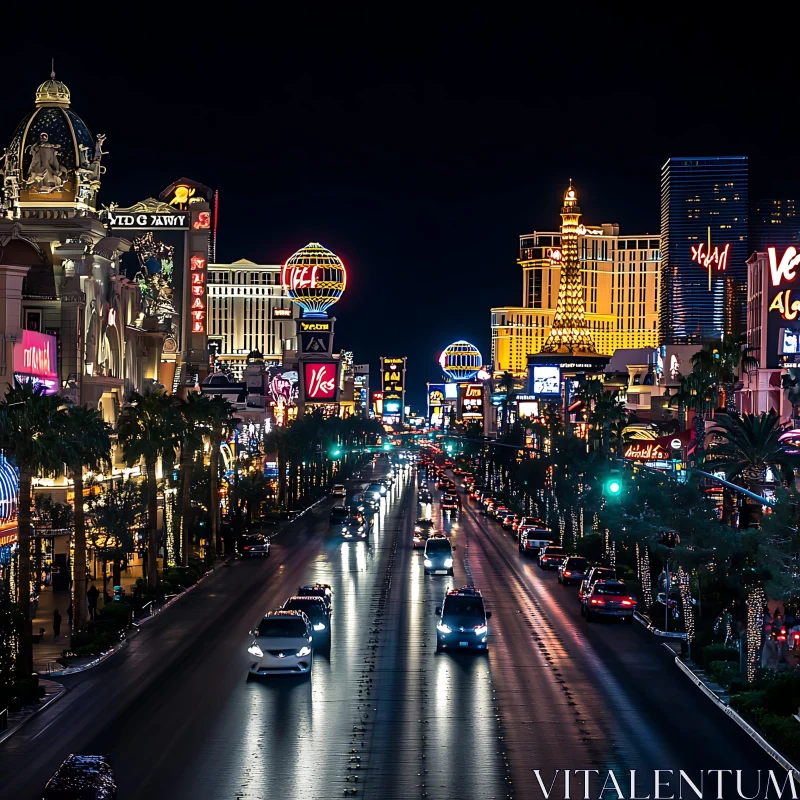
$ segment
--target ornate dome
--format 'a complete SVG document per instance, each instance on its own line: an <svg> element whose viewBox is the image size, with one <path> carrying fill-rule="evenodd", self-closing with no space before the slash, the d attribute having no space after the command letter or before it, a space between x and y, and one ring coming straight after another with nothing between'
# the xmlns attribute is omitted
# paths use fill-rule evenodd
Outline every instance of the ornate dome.
<svg viewBox="0 0 800 800"><path fill-rule="evenodd" d="M101 171L97 144L83 121L70 107L70 93L66 85L52 77L37 88L35 99L36 108L24 117L17 127L8 150L9 165L15 174L19 204L51 205L78 204L94 208Z"/></svg>
<svg viewBox="0 0 800 800"><path fill-rule="evenodd" d="M51 77L40 85L36 92L36 103L37 107L48 106L69 106L70 102L70 94L69 90L64 83L55 79L55 73L51 73Z"/></svg>

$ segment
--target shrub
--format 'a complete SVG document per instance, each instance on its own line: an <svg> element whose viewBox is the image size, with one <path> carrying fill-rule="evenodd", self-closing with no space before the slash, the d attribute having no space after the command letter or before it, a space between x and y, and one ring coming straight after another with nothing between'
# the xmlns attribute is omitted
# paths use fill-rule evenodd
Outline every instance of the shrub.
<svg viewBox="0 0 800 800"><path fill-rule="evenodd" d="M710 680L715 682L727 689L733 681L741 681L741 673L738 665L727 661L714 661L707 664L706 677Z"/></svg>
<svg viewBox="0 0 800 800"><path fill-rule="evenodd" d="M763 708L764 690L751 690L741 692L732 697L730 703L732 708L744 716L749 716L752 711Z"/></svg>
<svg viewBox="0 0 800 800"><path fill-rule="evenodd" d="M712 662L734 662L738 663L740 659L740 655L738 649L729 648L722 644L711 644L703 648L702 657L704 666L708 668Z"/></svg>
<svg viewBox="0 0 800 800"><path fill-rule="evenodd" d="M800 755L800 724L791 716L781 716L766 711L760 717L758 724L768 740L779 750L791 759L797 759Z"/></svg>
<svg viewBox="0 0 800 800"><path fill-rule="evenodd" d="M103 607L99 615L100 620L104 625L116 627L117 630L121 630L127 627L130 623L132 608L128 603L113 602Z"/></svg>

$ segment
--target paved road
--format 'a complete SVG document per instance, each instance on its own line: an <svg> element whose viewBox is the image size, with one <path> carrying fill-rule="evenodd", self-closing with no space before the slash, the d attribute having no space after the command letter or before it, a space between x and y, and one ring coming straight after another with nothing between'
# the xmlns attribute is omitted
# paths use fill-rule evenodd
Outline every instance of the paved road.
<svg viewBox="0 0 800 800"><path fill-rule="evenodd" d="M341 542L328 531L328 506L299 520L280 536L269 560L233 563L146 627L124 652L93 671L66 680L70 693L0 747L0 797L35 798L43 782L68 752L107 752L113 760L125 798L334 798L350 794L370 798L542 798L533 770L538 768L549 785L554 769L652 769L775 768L762 752L679 674L659 642L639 628L613 624L588 625L579 615L575 593L520 557L511 538L468 505L457 521L442 520L437 504L431 511L456 544L456 577L423 576L420 554L409 547L417 509L413 474L408 474L384 500L370 542ZM333 644L329 658L316 656L312 680L246 681L246 632L265 609L280 605L302 582L329 582L334 588ZM468 583L481 589L492 612L490 653L477 656L435 653L434 611L449 586Z"/></svg>

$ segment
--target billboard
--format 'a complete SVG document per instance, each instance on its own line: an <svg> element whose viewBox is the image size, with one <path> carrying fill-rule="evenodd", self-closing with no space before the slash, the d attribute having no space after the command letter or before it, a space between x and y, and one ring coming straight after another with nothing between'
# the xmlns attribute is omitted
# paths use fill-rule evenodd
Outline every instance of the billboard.
<svg viewBox="0 0 800 800"><path fill-rule="evenodd" d="M23 382L31 381L36 385L41 386L46 389L49 394L57 391L59 387L59 382L57 362L57 337L28 330L22 330L22 340L15 343L13 351L13 365L15 378Z"/></svg>
<svg viewBox="0 0 800 800"><path fill-rule="evenodd" d="M337 402L338 384L338 362L304 362L302 366L303 388L303 393L306 403L331 402Z"/></svg>
<svg viewBox="0 0 800 800"><path fill-rule="evenodd" d="M462 419L474 419L483 417L483 386L479 383L464 383L459 384L461 402L460 407Z"/></svg>
<svg viewBox="0 0 800 800"><path fill-rule="evenodd" d="M560 370L558 366L540 365L533 365L531 369L531 394L539 396L560 396L561 391Z"/></svg>
<svg viewBox="0 0 800 800"><path fill-rule="evenodd" d="M445 400L444 389L444 384L428 384L427 402L428 418L430 420L434 414L441 418L443 405Z"/></svg>
<svg viewBox="0 0 800 800"><path fill-rule="evenodd" d="M383 396L383 412L384 418L391 417L391 422L401 422L403 416L406 357L381 357L381 385Z"/></svg>
<svg viewBox="0 0 800 800"><path fill-rule="evenodd" d="M445 383L444 386L445 398L448 400L457 400L458 396L458 385L454 383Z"/></svg>

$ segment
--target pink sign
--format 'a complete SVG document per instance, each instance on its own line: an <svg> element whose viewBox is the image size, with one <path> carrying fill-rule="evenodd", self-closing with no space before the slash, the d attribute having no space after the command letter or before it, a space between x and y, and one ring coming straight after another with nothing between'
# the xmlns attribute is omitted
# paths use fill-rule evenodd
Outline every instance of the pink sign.
<svg viewBox="0 0 800 800"><path fill-rule="evenodd" d="M22 330L22 341L14 343L14 371L17 375L38 378L44 382L56 384L58 379L56 337L27 330Z"/></svg>
<svg viewBox="0 0 800 800"><path fill-rule="evenodd" d="M334 401L336 397L337 363L304 363L305 395L307 401Z"/></svg>

